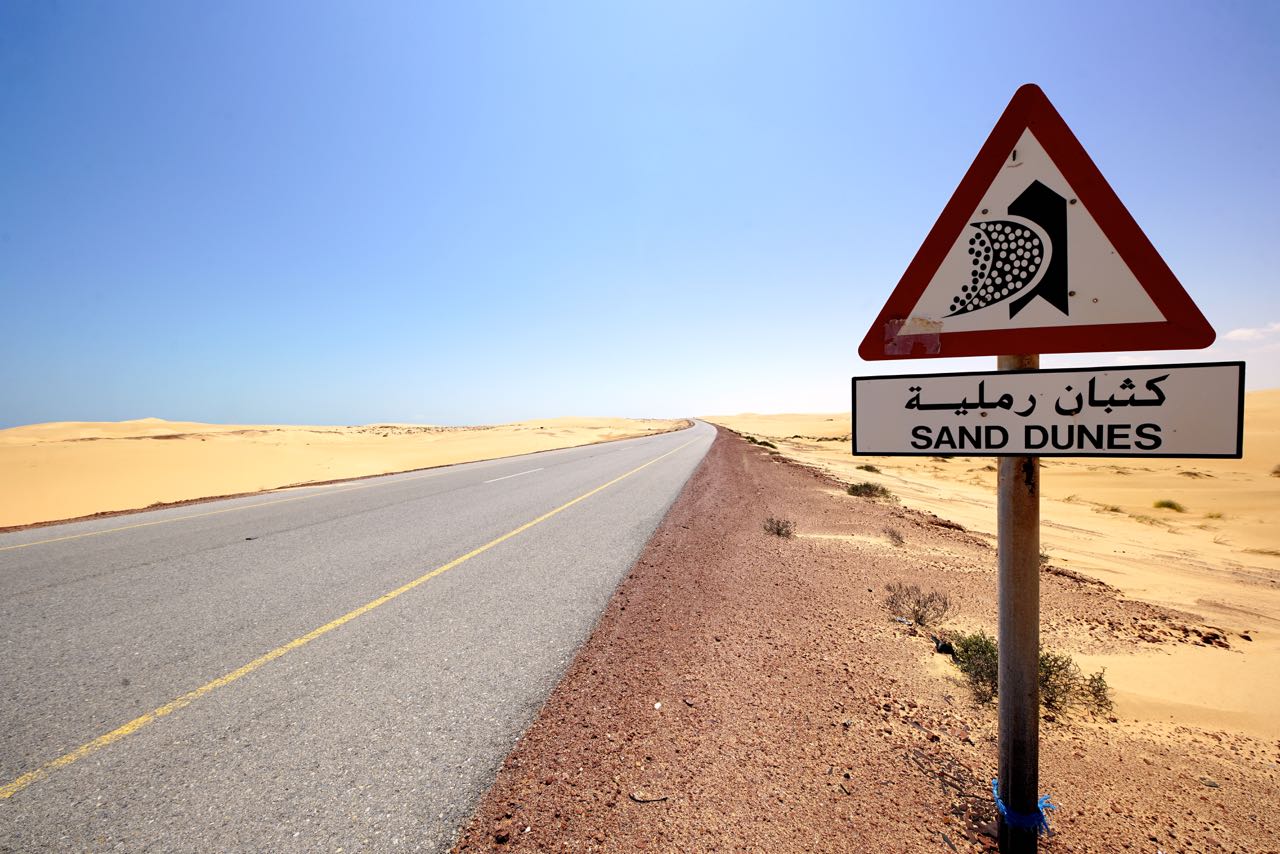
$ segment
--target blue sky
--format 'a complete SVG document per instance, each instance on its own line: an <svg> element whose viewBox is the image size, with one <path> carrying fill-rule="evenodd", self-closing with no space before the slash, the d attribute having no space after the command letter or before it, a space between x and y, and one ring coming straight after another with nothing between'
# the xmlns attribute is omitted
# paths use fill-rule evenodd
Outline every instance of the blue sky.
<svg viewBox="0 0 1280 854"><path fill-rule="evenodd" d="M1280 387L1280 155L1280 5L1272 3L613 3L5 2L0 7L0 424L155 417L222 422L363 423L377 421L476 423L570 414L652 415L845 409L852 374L990 368L995 359L863 364L855 348L1018 84L1039 82L1220 335L1213 349L1175 358L1247 358L1251 388ZM1052 366L1156 360L1151 353L1046 358Z"/></svg>

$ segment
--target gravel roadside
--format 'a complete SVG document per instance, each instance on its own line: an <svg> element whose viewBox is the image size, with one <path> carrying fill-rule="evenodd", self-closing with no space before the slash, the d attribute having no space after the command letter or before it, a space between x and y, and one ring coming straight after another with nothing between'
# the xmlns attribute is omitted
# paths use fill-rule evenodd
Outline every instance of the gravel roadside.
<svg viewBox="0 0 1280 854"><path fill-rule="evenodd" d="M954 607L951 625L994 626L995 554L988 542L927 514L849 496L835 484L720 429L720 436L607 608L590 639L506 762L456 845L456 851L812 851L935 852L992 850L990 781L996 762L994 705L975 702L949 662L919 633L889 619L883 586L894 579L946 591ZM1045 852L1276 851L1279 746L1229 734L1164 728L1082 714L1063 719L1050 714L1042 725L1042 786L1059 804ZM1182 615L1123 599L1106 586L1048 571L1042 578L1042 610L1049 634L1067 632L1082 644L1179 643ZM762 529L768 515L795 522L794 538L771 536Z"/></svg>

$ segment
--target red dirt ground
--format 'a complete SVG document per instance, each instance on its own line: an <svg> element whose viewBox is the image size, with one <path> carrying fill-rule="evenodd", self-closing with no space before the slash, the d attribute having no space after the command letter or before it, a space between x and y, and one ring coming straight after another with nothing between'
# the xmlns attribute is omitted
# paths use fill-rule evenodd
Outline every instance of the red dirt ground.
<svg viewBox="0 0 1280 854"><path fill-rule="evenodd" d="M507 761L456 845L456 851L766 851L949 852L992 850L990 780L996 770L995 707L976 702L949 662L919 632L893 621L884 605L884 586L895 579L945 591L955 608L950 624L995 626L995 552L986 541L927 515L846 495L838 485L723 431L608 607L592 636ZM1045 852L1275 852L1280 838L1278 763L1280 746L1223 733L1156 726L1077 713L1042 722L1041 788L1058 802ZM1048 570L1041 578L1045 643L1065 650L1184 642L1189 616L1121 598L1112 588ZM795 521L795 538L768 535L761 524L768 515ZM902 535L903 545L892 545L887 529Z"/></svg>

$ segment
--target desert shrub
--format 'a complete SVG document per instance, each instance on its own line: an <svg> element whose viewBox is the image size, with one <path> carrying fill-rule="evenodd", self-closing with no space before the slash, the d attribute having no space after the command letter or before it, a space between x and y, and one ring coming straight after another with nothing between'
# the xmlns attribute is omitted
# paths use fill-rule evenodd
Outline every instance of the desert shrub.
<svg viewBox="0 0 1280 854"><path fill-rule="evenodd" d="M1169 509L1179 513L1186 513L1186 508L1178 502L1170 499L1162 499L1154 502L1153 506L1158 509Z"/></svg>
<svg viewBox="0 0 1280 854"><path fill-rule="evenodd" d="M794 523L789 520L777 518L770 516L763 523L764 530L768 533L774 535L784 538L791 538L794 534Z"/></svg>
<svg viewBox="0 0 1280 854"><path fill-rule="evenodd" d="M1271 476L1276 477L1280 477L1280 464L1276 464L1271 471Z"/></svg>
<svg viewBox="0 0 1280 854"><path fill-rule="evenodd" d="M1050 711L1061 712L1077 707L1084 707L1096 713L1107 714L1113 710L1112 690L1105 678L1105 669L1085 677L1070 655L1041 650L1038 662L1038 679L1041 704ZM985 703L994 698L998 691L998 648L996 639L981 630L971 634L952 634L947 637L955 663L967 679L976 700Z"/></svg>
<svg viewBox="0 0 1280 854"><path fill-rule="evenodd" d="M743 438L749 443L756 445L760 444L759 440L751 436L744 436Z"/></svg>
<svg viewBox="0 0 1280 854"><path fill-rule="evenodd" d="M1039 564L1041 568L1047 567L1051 559L1049 553L1042 548L1039 553Z"/></svg>
<svg viewBox="0 0 1280 854"><path fill-rule="evenodd" d="M1210 519L1220 519L1224 518L1224 514L1220 512L1211 512L1205 514L1203 518Z"/></svg>
<svg viewBox="0 0 1280 854"><path fill-rule="evenodd" d="M988 702L995 697L998 687L998 650L996 640L982 630L971 634L958 634L952 637L953 658L957 666L966 677L975 698L980 702Z"/></svg>
<svg viewBox="0 0 1280 854"><path fill-rule="evenodd" d="M1041 705L1052 711L1064 711L1077 706L1083 706L1096 713L1110 713L1113 708L1112 691L1105 678L1105 669L1085 677L1070 655L1041 651L1039 658L1039 684Z"/></svg>
<svg viewBox="0 0 1280 854"><path fill-rule="evenodd" d="M881 471L878 467L872 464L862 464L855 467L859 470L866 471L872 473L880 473Z"/></svg>
<svg viewBox="0 0 1280 854"><path fill-rule="evenodd" d="M945 617L950 610L949 597L939 591L931 590L926 593L917 585L906 585L900 582L891 582L886 587L886 605L892 613L922 627L938 623Z"/></svg>
<svg viewBox="0 0 1280 854"><path fill-rule="evenodd" d="M874 499L894 499L893 495L888 489L881 485L870 482L862 482L860 483L850 484L847 488L847 493L852 496Z"/></svg>
<svg viewBox="0 0 1280 854"><path fill-rule="evenodd" d="M905 542L905 537L897 529L891 528L887 528L883 531L885 536L894 546L902 546Z"/></svg>
<svg viewBox="0 0 1280 854"><path fill-rule="evenodd" d="M772 449L776 449L778 447L770 441L766 440L760 440L755 443L760 446Z"/></svg>
<svg viewBox="0 0 1280 854"><path fill-rule="evenodd" d="M1114 706L1111 689L1105 679L1105 668L1089 676L1085 679L1085 701L1095 711L1099 713L1109 713L1113 711Z"/></svg>
<svg viewBox="0 0 1280 854"><path fill-rule="evenodd" d="M1083 691L1083 678L1079 667L1069 655L1042 651L1039 655L1039 665L1038 669L1040 702L1050 711L1062 711L1076 699Z"/></svg>

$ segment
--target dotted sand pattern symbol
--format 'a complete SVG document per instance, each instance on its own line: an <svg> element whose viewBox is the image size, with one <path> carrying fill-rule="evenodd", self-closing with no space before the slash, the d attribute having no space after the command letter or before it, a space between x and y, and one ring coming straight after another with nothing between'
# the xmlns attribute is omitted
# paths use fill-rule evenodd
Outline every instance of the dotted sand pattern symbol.
<svg viewBox="0 0 1280 854"><path fill-rule="evenodd" d="M1009 221L994 220L970 223L979 232L969 239L968 253L971 257L971 283L962 287L962 292L952 299L949 316L955 316L982 308L1015 295L1033 281L1044 260L1042 239L1032 229L1021 223Z"/></svg>

